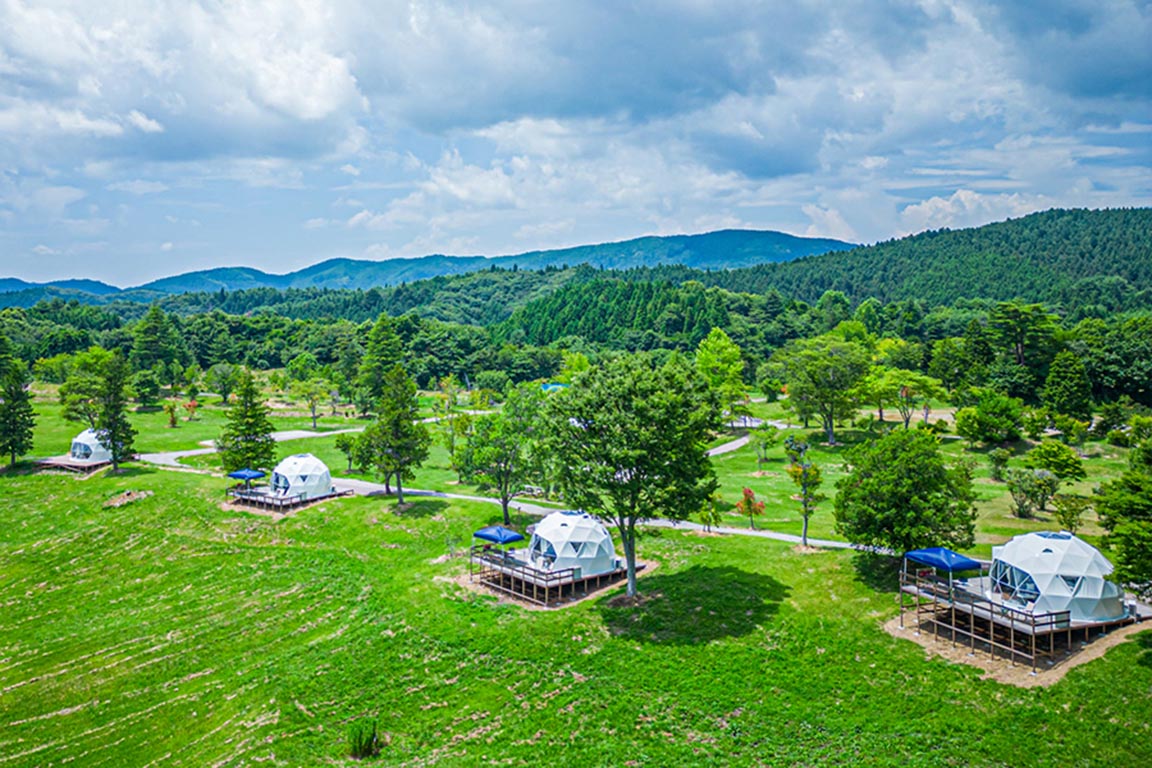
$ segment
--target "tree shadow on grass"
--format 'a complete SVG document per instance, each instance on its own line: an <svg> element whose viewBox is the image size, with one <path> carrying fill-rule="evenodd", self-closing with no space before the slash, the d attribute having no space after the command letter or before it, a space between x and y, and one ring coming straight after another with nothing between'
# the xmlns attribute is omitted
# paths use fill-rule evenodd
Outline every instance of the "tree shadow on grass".
<svg viewBox="0 0 1152 768"><path fill-rule="evenodd" d="M773 616L789 593L788 587L768 575L743 571L732 567L709 567L697 565L685 570L641 579L639 596L635 602L624 600L619 596L601 598L598 604L604 623L614 636L657 644L678 645L698 645L722 638L746 635Z"/></svg>
<svg viewBox="0 0 1152 768"><path fill-rule="evenodd" d="M415 496L407 496L404 504L395 504L392 508L392 513L402 518L414 519L431 517L443 513L449 506L449 502L439 499Z"/></svg>
<svg viewBox="0 0 1152 768"><path fill-rule="evenodd" d="M895 593L899 587L899 575L902 559L888 555L864 551L856 551L852 558L856 579L875 591L885 593Z"/></svg>

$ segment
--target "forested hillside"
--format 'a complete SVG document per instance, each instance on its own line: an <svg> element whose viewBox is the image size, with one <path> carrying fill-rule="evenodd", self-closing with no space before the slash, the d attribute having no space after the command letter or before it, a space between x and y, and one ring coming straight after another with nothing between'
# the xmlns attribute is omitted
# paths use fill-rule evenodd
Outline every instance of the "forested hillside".
<svg viewBox="0 0 1152 768"><path fill-rule="evenodd" d="M932 305L947 304L965 296L1004 300L1023 298L1066 308L1097 306L1110 312L1152 305L1152 209L1126 209L1118 210L1053 210L972 229L935 231L847 251L802 259L786 264L767 265L708 275L704 282L733 290L761 292L773 286L785 295L811 302L828 290L840 290L856 302L870 296L885 302L915 298Z"/></svg>

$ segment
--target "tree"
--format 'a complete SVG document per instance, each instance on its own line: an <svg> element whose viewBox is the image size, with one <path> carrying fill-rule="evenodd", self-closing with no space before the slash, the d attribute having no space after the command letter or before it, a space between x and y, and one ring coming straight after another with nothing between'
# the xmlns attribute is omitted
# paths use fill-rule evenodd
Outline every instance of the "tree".
<svg viewBox="0 0 1152 768"><path fill-rule="evenodd" d="M698 520L706 532L711 532L712 528L719 527L723 520L721 509L722 497L718 494L713 494L709 504L702 506L698 513Z"/></svg>
<svg viewBox="0 0 1152 768"><path fill-rule="evenodd" d="M566 500L574 506L608 517L618 530L625 555L628 578L627 596L636 595L636 525L645 519L658 516L681 520L700 510L709 500L718 485L704 447L721 420L719 402L704 379L678 355L657 368L650 356L635 354L621 356L576 377L572 387L552 395L548 402L548 445L558 463L557 472Z"/></svg>
<svg viewBox="0 0 1152 768"><path fill-rule="evenodd" d="M182 351L179 337L166 313L154 303L137 325L133 337L131 356L132 367L136 370L152 370L158 363L167 364L179 361Z"/></svg>
<svg viewBox="0 0 1152 768"><path fill-rule="evenodd" d="M131 378L131 387L137 401L143 409L154 407L160 396L161 386L160 381L155 372L151 370L140 370Z"/></svg>
<svg viewBox="0 0 1152 768"><path fill-rule="evenodd" d="M1058 354L1053 361L1044 388L1043 401L1053 412L1066 415L1082 421L1090 421L1092 414L1092 386L1085 367L1080 358L1067 350Z"/></svg>
<svg viewBox="0 0 1152 768"><path fill-rule="evenodd" d="M963 340L958 338L944 338L936 341L932 346L931 359L928 368L928 374L940 381L947 391L951 392L960 384L968 379L968 366L969 362L963 346Z"/></svg>
<svg viewBox="0 0 1152 768"><path fill-rule="evenodd" d="M177 417L178 411L178 405L176 401L172 400L167 400L163 406L163 410L168 419L168 428L176 428L178 425Z"/></svg>
<svg viewBox="0 0 1152 768"><path fill-rule="evenodd" d="M807 456L809 445L805 442L796 440L790 436L786 443L786 448L790 461L787 471L793 482L800 490L799 496L803 521L802 534L802 546L807 547L807 535L810 517L818 504L826 499L825 495L818 493L818 489L823 484L822 471Z"/></svg>
<svg viewBox="0 0 1152 768"><path fill-rule="evenodd" d="M1013 452L1003 448L996 448L989 451L987 455L987 459L989 464L989 474L991 479L995 481L1003 481L1005 477L1005 472L1009 461Z"/></svg>
<svg viewBox="0 0 1152 768"><path fill-rule="evenodd" d="M227 403L232 393L236 391L244 375L252 376L249 374L228 363L220 362L208 369L204 376L206 386L221 396L223 403Z"/></svg>
<svg viewBox="0 0 1152 768"><path fill-rule="evenodd" d="M511 390L501 413L477 417L465 453L464 463L471 477L477 480L480 490L495 489L500 500L505 524L510 526L509 503L533 477L532 453L540 437L540 413L542 405L542 390L534 384L527 384Z"/></svg>
<svg viewBox="0 0 1152 768"><path fill-rule="evenodd" d="M1152 443L1145 442L1133 449L1129 456L1129 467L1118 479L1102 484L1096 496L1096 508L1108 533L1107 540L1115 552L1116 578L1144 598L1152 597Z"/></svg>
<svg viewBox="0 0 1152 768"><path fill-rule="evenodd" d="M364 401L370 404L368 409L375 410L378 403L385 394L384 380L387 373L402 361L403 349L400 338L396 331L395 321L385 313L380 315L369 334L367 349L362 357L356 380L356 386L361 392Z"/></svg>
<svg viewBox="0 0 1152 768"><path fill-rule="evenodd" d="M414 470L427 458L431 438L426 425L418 421L418 407L415 384L398 362L385 373L381 381L380 396L377 402L377 419L364 430L361 442L369 463L386 479L395 477L398 503L403 505L403 480L413 477Z"/></svg>
<svg viewBox="0 0 1152 768"><path fill-rule="evenodd" d="M1014 513L1017 517L1030 518L1034 509L1045 511L1048 502L1059 490L1060 480L1056 475L1046 469L1014 469L1006 472L1006 483L1014 501Z"/></svg>
<svg viewBox="0 0 1152 768"><path fill-rule="evenodd" d="M311 418L313 431L317 428L318 411L321 405L329 395L329 389L325 382L317 378L313 378L303 381L297 381L293 383L291 390L293 394L303 400L308 407Z"/></svg>
<svg viewBox="0 0 1152 768"><path fill-rule="evenodd" d="M217 443L225 473L247 468L254 469L266 469L274 465L276 448L272 433L273 429L269 417L270 410L264 399L253 374L245 368L238 372L234 403L228 409L226 425Z"/></svg>
<svg viewBox="0 0 1152 768"><path fill-rule="evenodd" d="M294 357L287 363L286 370L289 379L293 382L304 382L312 379L316 377L319 369L319 364L315 356L310 352L304 351Z"/></svg>
<svg viewBox="0 0 1152 768"><path fill-rule="evenodd" d="M747 397L743 377L744 368L741 350L721 328L714 327L698 346L696 352L696 368L716 392L729 416L734 421Z"/></svg>
<svg viewBox="0 0 1152 768"><path fill-rule="evenodd" d="M131 369L127 359L119 352L115 352L108 360L97 392L95 433L101 445L110 452L113 471L133 455L136 432L127 415L128 392Z"/></svg>
<svg viewBox="0 0 1152 768"><path fill-rule="evenodd" d="M968 466L948 467L939 450L938 438L926 430L895 430L875 440L859 445L846 453L852 471L838 482L834 508L836 530L854 544L887 548L899 553L926 546L944 545L960 549L971 547L975 540L974 491Z"/></svg>
<svg viewBox="0 0 1152 768"><path fill-rule="evenodd" d="M350 473L353 469L353 461L355 456L357 441L357 436L351 433L343 433L336 436L333 446L347 457L347 471Z"/></svg>
<svg viewBox="0 0 1152 768"><path fill-rule="evenodd" d="M760 467L768 461L768 454L780 441L780 429L769 423L765 422L751 432L750 440L757 455L757 466Z"/></svg>
<svg viewBox="0 0 1152 768"><path fill-rule="evenodd" d="M746 486L742 492L742 496L741 500L737 502L736 508L737 512L744 516L748 517L751 529L755 530L755 525L754 521L755 517L762 515L765 508L765 502L756 500L754 491Z"/></svg>
<svg viewBox="0 0 1152 768"><path fill-rule="evenodd" d="M88 428L95 429L97 417L97 401L102 379L113 353L99 347L91 347L87 351L76 354L66 379L59 389L59 399L63 408L62 415L67 420L85 424Z"/></svg>
<svg viewBox="0 0 1152 768"><path fill-rule="evenodd" d="M812 412L820 417L830 445L835 443L835 421L852 416L855 410L854 391L869 369L868 353L865 348L856 342L841 341L827 335L811 339L794 341L773 355L773 359L779 365L788 386L790 400L795 395L803 397L812 408Z"/></svg>
<svg viewBox="0 0 1152 768"><path fill-rule="evenodd" d="M1092 505L1092 499L1083 496L1064 494L1056 494L1052 499L1054 508L1053 515L1060 524L1062 529L1074 534L1078 531L1082 524L1083 518L1087 511Z"/></svg>
<svg viewBox="0 0 1152 768"><path fill-rule="evenodd" d="M0 454L7 454L10 458L10 466L15 465L16 459L32 449L36 419L32 401L32 395L28 388L29 380L27 369L21 361L9 358L5 361L0 354ZM1 335L0 340L7 341Z"/></svg>
<svg viewBox="0 0 1152 768"><path fill-rule="evenodd" d="M1086 472L1082 460L1072 448L1054 440L1044 440L1028 452L1024 460L1024 465L1029 468L1047 470L1061 480L1082 480L1086 478Z"/></svg>
<svg viewBox="0 0 1152 768"><path fill-rule="evenodd" d="M1015 441L1020 439L1020 424L1023 408L1021 401L994 392L986 391L980 394L977 404L973 407L962 408L956 415L956 432L971 441L993 444Z"/></svg>

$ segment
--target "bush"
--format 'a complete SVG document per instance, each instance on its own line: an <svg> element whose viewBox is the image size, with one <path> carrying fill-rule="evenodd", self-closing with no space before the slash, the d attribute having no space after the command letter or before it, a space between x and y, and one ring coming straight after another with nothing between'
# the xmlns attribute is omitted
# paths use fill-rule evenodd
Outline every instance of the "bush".
<svg viewBox="0 0 1152 768"><path fill-rule="evenodd" d="M1082 461L1073 449L1055 440L1045 440L1030 451L1025 458L1024 463L1027 468L1048 470L1061 480L1078 479L1085 479L1086 473Z"/></svg>
<svg viewBox="0 0 1152 768"><path fill-rule="evenodd" d="M956 432L971 441L992 444L1016 441L1020 439L1020 423L1023 405L1020 400L989 392L984 392L974 407L963 408L956 414Z"/></svg>
<svg viewBox="0 0 1152 768"><path fill-rule="evenodd" d="M357 721L350 726L348 735L349 755L354 759L365 759L377 756L380 751L380 744L375 720L370 721Z"/></svg>
<svg viewBox="0 0 1152 768"><path fill-rule="evenodd" d="M1130 443L1130 440L1128 432L1121 429L1117 429L1107 432L1107 442L1112 445L1119 447L1129 447Z"/></svg>
<svg viewBox="0 0 1152 768"><path fill-rule="evenodd" d="M1008 463L1013 453L1007 449L997 448L990 451L987 455L991 479L1001 482L1005 480L1005 472Z"/></svg>

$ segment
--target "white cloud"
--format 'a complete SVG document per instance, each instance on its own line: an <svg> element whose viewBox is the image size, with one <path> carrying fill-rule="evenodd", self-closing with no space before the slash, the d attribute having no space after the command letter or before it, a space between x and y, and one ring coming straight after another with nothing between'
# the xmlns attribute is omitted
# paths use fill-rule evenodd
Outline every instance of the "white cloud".
<svg viewBox="0 0 1152 768"><path fill-rule="evenodd" d="M162 133L165 129L160 123L137 110L131 110L127 116L127 122L141 131L145 133Z"/></svg>
<svg viewBox="0 0 1152 768"><path fill-rule="evenodd" d="M159 182L137 179L113 183L106 186L109 190L126 192L135 195L142 195L155 194L166 191L170 188L167 185Z"/></svg>

